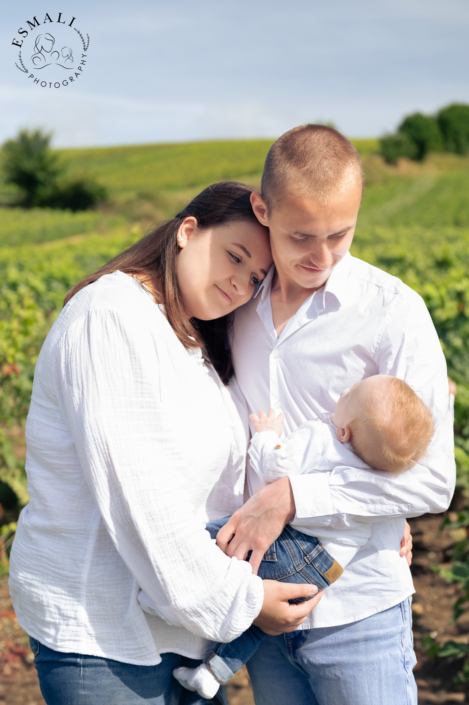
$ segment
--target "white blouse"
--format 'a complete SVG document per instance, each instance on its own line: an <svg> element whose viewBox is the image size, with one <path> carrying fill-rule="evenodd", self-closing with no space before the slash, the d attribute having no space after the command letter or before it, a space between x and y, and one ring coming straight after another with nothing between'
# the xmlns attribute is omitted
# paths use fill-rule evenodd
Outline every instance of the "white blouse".
<svg viewBox="0 0 469 705"><path fill-rule="evenodd" d="M200 350L187 351L177 338L161 310L138 281L118 271L81 290L64 308L46 339L37 364L31 406L26 426L29 505L22 511L11 557L10 591L19 622L30 635L55 650L101 656L138 665L159 664L161 652L175 652L195 658L203 656L206 639L229 642L247 629L261 610L263 599L262 581L251 573L250 564L223 555L204 529L205 522L233 513L243 502L246 434L228 391L202 359ZM162 619L145 615L136 600L140 585L165 617L184 626L172 627Z"/></svg>

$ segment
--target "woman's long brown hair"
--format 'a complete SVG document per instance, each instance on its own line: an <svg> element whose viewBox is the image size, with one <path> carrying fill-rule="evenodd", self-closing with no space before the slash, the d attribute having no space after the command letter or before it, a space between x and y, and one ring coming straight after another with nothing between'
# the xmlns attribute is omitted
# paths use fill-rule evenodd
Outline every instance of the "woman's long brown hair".
<svg viewBox="0 0 469 705"><path fill-rule="evenodd" d="M158 302L164 305L167 318L177 337L186 349L201 347L207 361L211 363L226 385L233 374L233 369L228 339L231 315L209 321L189 317L185 311L178 286L176 264L179 251L177 236L180 225L186 217L192 216L196 218L199 229L204 230L236 221L258 222L251 207L250 198L253 188L236 182L221 182L208 187L197 196L179 213L171 220L158 227L129 248L115 257L95 272L84 278L69 291L65 299L64 306L78 292L101 277L118 270L137 277L153 291Z"/></svg>

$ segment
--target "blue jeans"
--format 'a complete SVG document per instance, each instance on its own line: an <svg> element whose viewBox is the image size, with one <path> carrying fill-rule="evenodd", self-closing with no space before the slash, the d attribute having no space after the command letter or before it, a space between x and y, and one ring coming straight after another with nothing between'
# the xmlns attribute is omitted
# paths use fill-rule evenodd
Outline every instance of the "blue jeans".
<svg viewBox="0 0 469 705"><path fill-rule="evenodd" d="M339 564L328 554L317 539L297 531L288 524L273 545L268 549L261 563L258 574L261 578L290 583L307 583L316 585L321 590L325 589L341 575L343 571ZM229 643L218 643L206 657L204 662L215 677L221 683L226 683L251 658L267 635L259 628L253 625L237 639ZM209 523L206 528L214 539L221 527L225 525L229 517ZM298 598L290 601L295 604L312 598Z"/></svg>
<svg viewBox="0 0 469 705"><path fill-rule="evenodd" d="M123 663L110 659L72 653L57 652L40 643L35 638L30 638L31 649L35 657L34 661L38 674L41 691L47 705L205 705L209 703L228 705L225 690L217 693L216 699L208 701L196 694L183 689L172 676L172 671L179 666L197 667L201 662L172 653L162 654L162 662L155 666L141 666Z"/></svg>
<svg viewBox="0 0 469 705"><path fill-rule="evenodd" d="M367 618L350 624L334 627L305 630L275 637L267 636L247 665L252 683L256 705L284 705L289 702L298 705L417 705L417 689L412 670L416 663L412 638L410 598L396 606Z"/></svg>

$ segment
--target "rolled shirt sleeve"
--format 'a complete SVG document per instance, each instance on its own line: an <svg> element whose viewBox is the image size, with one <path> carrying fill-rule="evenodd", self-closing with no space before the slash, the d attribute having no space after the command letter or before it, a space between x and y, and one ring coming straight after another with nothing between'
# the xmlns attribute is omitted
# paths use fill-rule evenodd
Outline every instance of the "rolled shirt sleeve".
<svg viewBox="0 0 469 705"><path fill-rule="evenodd" d="M449 505L455 488L455 473L453 423L453 412L449 397L446 363L435 329L423 300L413 291L406 297L397 297L377 335L374 353L379 373L395 376L405 380L424 401L432 413L435 423L435 433L425 457L411 469L397 476L380 471L371 471L346 465L338 465L328 473L311 473L312 467L304 467L301 474L290 477L297 510L297 517L307 521L308 526L323 526L325 522L336 520L340 524L341 519L351 514L362 521L379 521L387 517L411 517L427 513L445 512Z"/></svg>

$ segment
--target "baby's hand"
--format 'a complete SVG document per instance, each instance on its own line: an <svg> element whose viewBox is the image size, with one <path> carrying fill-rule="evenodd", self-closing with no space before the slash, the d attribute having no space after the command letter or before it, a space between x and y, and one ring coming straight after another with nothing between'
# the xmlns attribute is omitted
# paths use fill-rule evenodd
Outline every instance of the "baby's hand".
<svg viewBox="0 0 469 705"><path fill-rule="evenodd" d="M264 411L259 411L258 415L254 414L249 415L252 421L256 432L273 431L277 433L280 438L282 434L282 425L284 421L284 414L282 413L275 417L275 409L270 408L267 417Z"/></svg>

